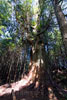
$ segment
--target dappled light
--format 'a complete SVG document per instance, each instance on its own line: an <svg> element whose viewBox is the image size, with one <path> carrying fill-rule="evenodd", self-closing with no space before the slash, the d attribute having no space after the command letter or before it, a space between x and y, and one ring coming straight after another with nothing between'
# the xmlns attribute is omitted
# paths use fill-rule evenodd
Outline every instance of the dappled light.
<svg viewBox="0 0 67 100"><path fill-rule="evenodd" d="M0 96L3 96L5 94L10 94L12 91L13 88L14 92L19 91L21 90L19 89L21 89L28 86L33 83L35 76L35 69L34 65L27 76L25 74L24 78L23 78L19 81L13 83L7 84L0 86ZM36 82L36 88L37 86L38 82L37 84ZM33 77L33 82L32 80Z"/></svg>
<svg viewBox="0 0 67 100"><path fill-rule="evenodd" d="M63 0L0 0L0 100L67 100L67 1Z"/></svg>
<svg viewBox="0 0 67 100"><path fill-rule="evenodd" d="M57 98L54 94L52 89L50 88L52 87L48 87L49 96L49 100L54 99L52 100L57 100Z"/></svg>

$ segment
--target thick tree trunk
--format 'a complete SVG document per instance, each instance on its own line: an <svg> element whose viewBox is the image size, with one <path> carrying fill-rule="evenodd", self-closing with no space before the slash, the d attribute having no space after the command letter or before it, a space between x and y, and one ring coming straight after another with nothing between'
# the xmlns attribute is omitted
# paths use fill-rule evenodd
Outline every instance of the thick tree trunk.
<svg viewBox="0 0 67 100"><path fill-rule="evenodd" d="M67 57L67 22L63 13L61 7L58 3L58 0L52 0L52 1L54 8L57 19L61 33L63 40L66 54Z"/></svg>
<svg viewBox="0 0 67 100"><path fill-rule="evenodd" d="M34 79L36 84L37 82L39 87L40 86L43 84L44 80L44 74L47 64L45 67L45 62L46 64L45 59L45 52L44 45L41 44L41 45L37 43L36 47L33 49L32 50L32 66L30 67L34 67L35 72L34 70L35 73L32 75L35 76L34 78L36 79ZM34 75L34 74L35 74L36 75ZM33 77L32 78L33 80Z"/></svg>

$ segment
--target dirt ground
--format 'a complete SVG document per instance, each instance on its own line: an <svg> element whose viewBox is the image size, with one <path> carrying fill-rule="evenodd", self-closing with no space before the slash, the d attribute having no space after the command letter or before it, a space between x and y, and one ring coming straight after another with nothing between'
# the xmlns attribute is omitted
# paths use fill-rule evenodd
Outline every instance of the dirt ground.
<svg viewBox="0 0 67 100"><path fill-rule="evenodd" d="M15 83L10 84L10 86L7 84L0 86L0 100L13 100L13 96L15 96L14 100L63 100L67 100L67 99L64 98L66 97L63 97L59 91L58 91L56 87L53 86L47 74L46 74L45 78L44 76L45 81L41 87L34 88L35 84L33 83L29 83L30 80L32 76L32 73L31 76L26 77ZM14 93L13 94L12 96L12 89Z"/></svg>

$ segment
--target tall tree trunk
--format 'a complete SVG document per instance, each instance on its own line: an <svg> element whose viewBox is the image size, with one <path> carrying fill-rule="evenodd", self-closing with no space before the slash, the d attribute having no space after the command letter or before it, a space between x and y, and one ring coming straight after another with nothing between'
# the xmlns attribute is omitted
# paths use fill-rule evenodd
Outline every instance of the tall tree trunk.
<svg viewBox="0 0 67 100"><path fill-rule="evenodd" d="M35 79L34 78L36 84L38 81L38 86L41 86L43 84L44 80L44 73L46 69L46 65L47 67L45 57L45 52L44 45L36 43L36 47L35 45L33 50L32 48L32 67L34 67L35 72L34 70L35 74L36 75L32 74L36 77L34 77ZM33 77L32 76L32 78L33 78Z"/></svg>
<svg viewBox="0 0 67 100"><path fill-rule="evenodd" d="M52 0L52 1L54 8L57 19L61 33L64 45L65 49L66 57L67 55L67 22L63 13L61 7L58 2L58 0Z"/></svg>

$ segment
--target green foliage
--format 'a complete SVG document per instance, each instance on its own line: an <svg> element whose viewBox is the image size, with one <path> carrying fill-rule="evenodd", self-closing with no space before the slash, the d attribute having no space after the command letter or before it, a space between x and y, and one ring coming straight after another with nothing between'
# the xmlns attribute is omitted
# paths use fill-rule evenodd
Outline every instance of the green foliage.
<svg viewBox="0 0 67 100"><path fill-rule="evenodd" d="M8 4L8 2L4 0L0 0L0 25L6 25L6 24L9 20L11 12L11 6L9 2Z"/></svg>
<svg viewBox="0 0 67 100"><path fill-rule="evenodd" d="M0 36L4 34L3 30L7 29L6 28L5 26L1 25L0 28Z"/></svg>
<svg viewBox="0 0 67 100"><path fill-rule="evenodd" d="M18 70L19 74L21 70L21 65L23 68L22 61L27 65L24 65L26 70L28 70L28 63L27 63L24 61L26 58L23 60L21 56L23 56L27 57L27 50L30 49L31 45L35 46L38 45L39 42L43 42L45 48L47 46L46 54L48 58L48 54L49 55L50 61L53 64L56 60L55 58L57 57L59 60L60 48L62 49L63 45L61 34L58 28L56 28L55 23L53 18L54 16L53 11L54 11L50 0L39 0L39 4L33 5L32 0L18 0L18 3L17 0L0 0L0 54L1 60L4 59L0 65L1 67L3 62L3 66L8 66L5 68L12 66L13 66L15 69L17 65ZM11 18L11 16L14 14L16 25L15 24ZM14 9L13 9L12 8L12 1L14 4ZM24 39L25 33L27 34L26 39ZM43 33L38 36L37 34L41 32ZM50 16L50 18L52 19L48 20ZM21 54L24 52L26 54ZM46 28L46 27L48 24L48 27ZM43 31L45 28L47 29ZM24 50L22 53L22 49ZM13 11L11 10L14 10L14 13ZM29 63L29 58L28 61ZM53 25L55 26L52 26ZM28 43L29 42L31 43ZM30 58L30 55L29 56ZM57 64L58 66L58 63Z"/></svg>

